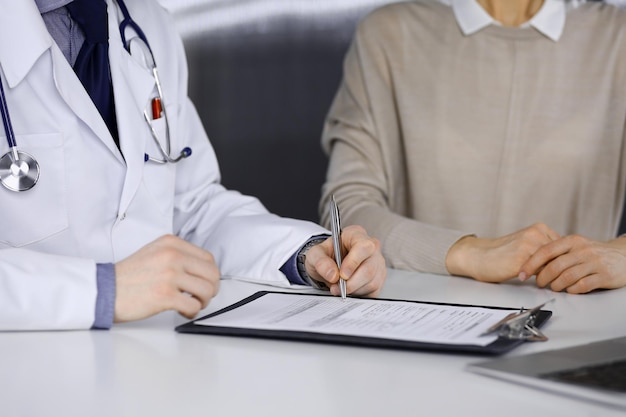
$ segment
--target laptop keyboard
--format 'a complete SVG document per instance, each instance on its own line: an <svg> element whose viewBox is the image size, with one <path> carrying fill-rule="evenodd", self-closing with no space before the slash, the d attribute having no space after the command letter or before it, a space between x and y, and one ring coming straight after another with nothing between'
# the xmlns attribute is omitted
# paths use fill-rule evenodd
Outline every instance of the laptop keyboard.
<svg viewBox="0 0 626 417"><path fill-rule="evenodd" d="M613 391L626 393L626 359L620 359L619 361L601 364L582 367L569 370L549 373L540 375L543 378L592 387L605 389Z"/></svg>

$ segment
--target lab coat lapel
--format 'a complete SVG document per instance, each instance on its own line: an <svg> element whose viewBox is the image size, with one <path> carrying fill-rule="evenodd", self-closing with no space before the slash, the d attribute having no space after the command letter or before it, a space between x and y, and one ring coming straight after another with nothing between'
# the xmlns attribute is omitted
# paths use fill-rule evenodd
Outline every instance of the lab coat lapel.
<svg viewBox="0 0 626 417"><path fill-rule="evenodd" d="M9 88L13 88L23 80L43 53L49 49L53 42L44 24L34 1L24 1L0 0L0 63Z"/></svg>
<svg viewBox="0 0 626 417"><path fill-rule="evenodd" d="M107 126L88 93L59 49L54 45L52 49L53 68L56 87L63 98L73 111L93 132L103 143L110 152L114 154L119 161L123 162L119 151Z"/></svg>
<svg viewBox="0 0 626 417"><path fill-rule="evenodd" d="M107 127L94 104L78 78L58 47L53 41L47 30L34 1L22 1L0 0L0 40L0 61L10 87L14 87L23 80L32 69L36 62L46 51L50 50L53 66L52 70L55 86L61 97L78 117L83 121L118 159L122 161L120 154Z"/></svg>
<svg viewBox="0 0 626 417"><path fill-rule="evenodd" d="M120 211L125 211L140 184L145 163L144 158L146 146L145 142L149 134L149 129L144 120L143 112L149 102L150 96L156 85L150 71L135 61L124 48L120 35L117 9L113 2L109 0L109 50L111 73L114 89L115 104L121 150L127 165L127 172L120 204Z"/></svg>

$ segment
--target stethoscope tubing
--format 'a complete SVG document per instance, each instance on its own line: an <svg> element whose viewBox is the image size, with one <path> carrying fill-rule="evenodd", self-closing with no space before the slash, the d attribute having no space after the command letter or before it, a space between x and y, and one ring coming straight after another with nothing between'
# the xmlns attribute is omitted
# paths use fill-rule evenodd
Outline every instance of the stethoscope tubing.
<svg viewBox="0 0 626 417"><path fill-rule="evenodd" d="M123 0L116 0L117 3L124 17L120 23L119 28L123 45L126 50L130 53L130 44L127 42L125 32L127 27L130 26L130 28L134 30L141 40L145 43L149 50L152 55L152 50L145 34L138 24L133 20Z"/></svg>
<svg viewBox="0 0 626 417"><path fill-rule="evenodd" d="M6 100L6 97L3 85L0 79L0 112L2 115L3 123L5 132L7 136L7 142L10 150L13 152L14 158L16 161L18 158L17 152L16 141L15 136Z"/></svg>
<svg viewBox="0 0 626 417"><path fill-rule="evenodd" d="M164 103L163 96L163 91L154 54L146 35L140 27L132 18L123 0L117 0L118 5L122 13L123 17L119 27L122 44L129 54L131 53L130 43L126 37L126 29L131 28L145 45L150 55L151 63L151 70L156 86L159 100ZM147 112L144 110L144 117L154 141L164 159L159 159L152 157L147 154L144 155L144 162L150 161L161 164L170 163L176 163L192 154L191 148L187 147L181 150L180 154L175 158L171 156L171 142L169 126L169 119L165 105L162 105L162 111L166 126L165 133L165 148L158 138L158 135Z"/></svg>

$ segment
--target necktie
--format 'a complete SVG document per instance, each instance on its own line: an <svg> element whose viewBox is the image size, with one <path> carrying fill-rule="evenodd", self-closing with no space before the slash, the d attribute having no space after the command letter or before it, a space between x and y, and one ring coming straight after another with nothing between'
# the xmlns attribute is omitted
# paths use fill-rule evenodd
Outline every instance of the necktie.
<svg viewBox="0 0 626 417"><path fill-rule="evenodd" d="M66 6L72 18L81 28L85 36L85 40L80 50L74 65L74 70L103 118L114 139L119 147L116 118L108 56L108 35L107 8L105 0L74 0Z"/></svg>

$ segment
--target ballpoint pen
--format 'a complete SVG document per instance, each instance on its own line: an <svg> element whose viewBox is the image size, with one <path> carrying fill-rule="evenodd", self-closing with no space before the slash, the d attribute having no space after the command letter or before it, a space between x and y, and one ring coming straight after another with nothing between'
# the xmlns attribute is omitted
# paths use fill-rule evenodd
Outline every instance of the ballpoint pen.
<svg viewBox="0 0 626 417"><path fill-rule="evenodd" d="M335 258L338 268L341 269L342 260L341 247L341 229L339 212L337 204L333 194L330 201L330 206L331 228ZM339 283L341 294L341 298L345 300L346 298L346 282L344 278L340 278Z"/></svg>

